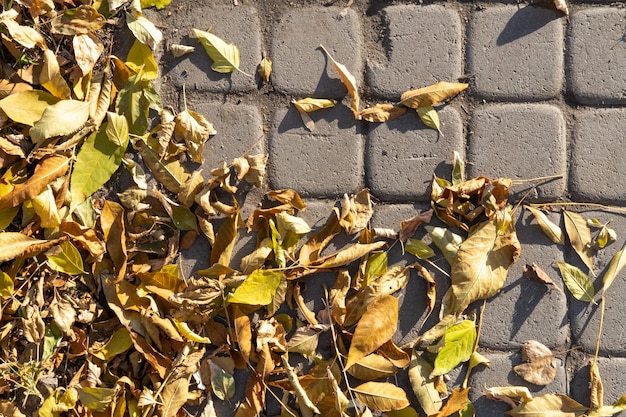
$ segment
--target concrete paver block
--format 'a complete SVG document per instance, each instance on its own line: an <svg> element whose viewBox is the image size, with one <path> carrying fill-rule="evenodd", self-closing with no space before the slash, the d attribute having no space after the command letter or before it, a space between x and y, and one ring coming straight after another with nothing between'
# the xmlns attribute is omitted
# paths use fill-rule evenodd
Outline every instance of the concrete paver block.
<svg viewBox="0 0 626 417"><path fill-rule="evenodd" d="M272 83L278 91L298 96L311 96L327 98L340 98L347 93L336 70L320 48L320 44L324 46L336 61L346 66L355 78L358 86L361 84L363 66L361 56L362 38L360 21L356 12L350 8L344 15L342 7L306 7L305 8L289 9L280 17L273 35L271 57L273 61Z"/></svg>
<svg viewBox="0 0 626 417"><path fill-rule="evenodd" d="M537 396L549 393L567 393L567 379L565 367L560 359L556 359L557 365L557 373L553 382L545 386L539 386L527 382L520 377L513 371L513 367L523 362L520 353L511 354L505 353L489 353L481 352L492 362L489 367L481 365L473 370L470 379L470 391L469 396L476 409L476 415L483 417L502 417L511 407L504 402L494 401L489 399L484 395L486 387L511 386L522 386L527 387L533 396Z"/></svg>
<svg viewBox="0 0 626 417"><path fill-rule="evenodd" d="M623 69L626 65L626 46L624 28L624 22L626 18L626 10L615 8L590 8L574 14L571 18L571 27L568 39L568 72L569 88L578 102L589 105L616 104L626 104L626 73Z"/></svg>
<svg viewBox="0 0 626 417"><path fill-rule="evenodd" d="M177 5L177 10L161 20L169 29L166 37L168 49L171 44L182 44L195 46L195 52L178 58L173 58L169 51L164 53L166 60L163 72L164 81L171 80L178 88L185 84L188 92L195 91L221 93L236 93L253 91L258 87L254 78L248 77L237 71L227 74L217 73L210 68L213 62L197 39L190 37L193 28L211 32L230 44L235 44L240 50L240 69L251 75L256 74L256 68L261 59L262 46L260 25L257 8L242 5L237 7L213 5L201 3L188 2Z"/></svg>
<svg viewBox="0 0 626 417"><path fill-rule="evenodd" d="M448 105L439 111L443 135L439 135L437 131L427 127L422 123L415 112L411 110L398 119L383 124L371 124L368 139L366 159L368 185L371 189L372 194L384 201L430 201L430 186L434 173L448 179L451 174L451 166L452 152L456 150L463 154L464 146L463 125L459 113Z"/></svg>
<svg viewBox="0 0 626 417"><path fill-rule="evenodd" d="M269 143L270 157L268 174L271 185L274 189L293 188L306 197L338 197L347 192L358 192L363 186L364 169L363 158L363 138L357 131L353 115L350 109L344 106L339 106L310 114L315 122L315 132L310 132L305 128L297 110L292 106L287 110L279 110L275 115Z"/></svg>
<svg viewBox="0 0 626 417"><path fill-rule="evenodd" d="M605 294L605 312L600 347L600 355L624 355L624 317L626 317L626 306L623 295L626 291L626 281L623 270L615 279ZM592 354L595 350L600 318L600 305L578 301L569 294L570 298L570 316L572 331L573 344L582 347L585 352ZM616 252L620 250L626 242L626 218L612 213L597 211L580 212L586 218L597 218L600 222L605 223L610 220L610 225L617 233L617 241L596 252L594 259L594 268L599 279L590 274L590 278L594 281L594 286L597 293L602 288L602 277ZM583 265L578 256L573 250L569 250L566 260L586 273L588 269Z"/></svg>
<svg viewBox="0 0 626 417"><path fill-rule="evenodd" d="M626 145L626 138L623 134L626 130L626 109L595 109L576 113L572 143L572 163L570 169L570 188L576 198L585 201L607 201L622 202L626 201L626 174L623 169L623 152Z"/></svg>
<svg viewBox="0 0 626 417"><path fill-rule="evenodd" d="M469 177L486 176L491 178L508 177L514 179L528 179L561 174L566 175L567 166L566 135L566 126L564 118L558 107L545 104L504 104L502 105L487 105L474 111L471 122L467 161ZM542 184L529 194L528 199L535 200L553 200L562 196L565 190L566 179L557 179ZM521 197L533 184L515 185L512 191L515 197Z"/></svg>
<svg viewBox="0 0 626 417"><path fill-rule="evenodd" d="M516 226L517 234L522 247L521 257L509 270L506 282L500 293L490 299L485 309L480 345L486 348L500 350L518 350L526 340L534 339L551 348L564 346L568 341L570 333L568 321L567 299L564 293L546 286L546 284L523 277L524 265L535 263L552 278L554 282L562 288L562 282L557 269L553 265L554 261L562 261L564 256L561 246L553 244L541 231L532 214L525 210L520 213ZM558 224L558 216L554 215L551 219Z"/></svg>
<svg viewBox="0 0 626 417"><path fill-rule="evenodd" d="M218 133L207 141L203 149L203 168L207 174L211 169L219 167L224 160L229 165L234 158L242 156L247 151L251 149L250 155L265 152L265 144L263 136L262 122L260 114L255 106L241 104L237 105L231 104L223 104L215 102L200 103L193 106L195 111L204 115L215 127Z"/></svg>
<svg viewBox="0 0 626 417"><path fill-rule="evenodd" d="M470 19L467 52L467 71L473 78L472 92L478 96L490 100L513 101L533 101L549 99L557 96L561 90L563 81L564 18L557 12L546 8L531 6L521 8L517 5L488 7L473 12Z"/></svg>
<svg viewBox="0 0 626 417"><path fill-rule="evenodd" d="M367 77L374 94L391 99L396 99L405 91L420 88L442 80L455 81L462 75L462 49L463 27L457 11L440 6L399 5L384 8L384 23L387 28L387 62L369 62L367 68Z"/></svg>
<svg viewBox="0 0 626 417"><path fill-rule="evenodd" d="M624 376L626 373L626 359L622 358L607 358L599 357L597 362L604 389L604 405L612 404L619 399L626 393L626 389L624 386ZM590 388L589 365L585 365L577 370L574 375L570 387L570 393L573 399L586 406L590 406ZM623 412L614 415L617 416L624 416L626 414Z"/></svg>

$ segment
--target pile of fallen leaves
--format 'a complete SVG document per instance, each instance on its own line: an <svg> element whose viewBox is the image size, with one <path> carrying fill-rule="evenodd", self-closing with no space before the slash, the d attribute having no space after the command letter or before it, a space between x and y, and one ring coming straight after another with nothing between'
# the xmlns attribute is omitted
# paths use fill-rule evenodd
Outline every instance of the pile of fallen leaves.
<svg viewBox="0 0 626 417"><path fill-rule="evenodd" d="M235 370L246 370L245 396L236 406L237 417L260 415L270 394L281 404L281 415L368 416L374 411L393 416L416 416L420 410L428 416L475 415L468 397L470 372L490 362L479 352L480 322L474 303L497 295L521 250L514 227L517 210L508 204L511 179L465 178L462 159L455 153L450 180L435 177L432 184L432 209L401 222L397 229L370 228L374 208L368 190L346 197L333 209L325 225L314 231L299 215L307 206L295 190L269 190L266 202L244 219L239 203L242 189L263 185L267 155L246 154L207 173L189 170L190 163L201 163L203 145L217 130L204 116L187 108L176 114L163 108L152 83L159 75L153 52L163 36L142 14L141 7L165 7L167 2L148 3L103 1L81 4L41 0L4 4L0 19L2 64L0 80L0 415L19 416L35 411L40 416L82 415L89 416L181 416L192 406L204 416L215 415L213 399L230 400L235 394ZM511 415L611 415L626 409L626 397L609 406L604 405L597 352L592 362L590 407L556 393L533 398L525 387L492 387L486 395L512 404ZM444 82L404 93L397 104L380 104L362 111L355 78L325 51L349 91L354 118L383 123L414 108L427 126L440 129L435 107L467 88L466 84ZM541 228L557 244L570 244L593 274L593 254L615 240L615 232L603 223L563 210L565 232L536 207L529 207ZM392 342L400 315L397 294L416 274L427 283L425 316L437 312L437 324L420 330L420 337L404 347ZM624 248L617 253L603 277L603 289L596 295L589 275L572 265L558 263L565 285L576 299L604 304L604 294L624 266ZM556 373L553 355L545 346L528 340L522 351L524 361L514 371L533 384L548 384ZM239 72L239 49L208 32L193 30L219 73ZM201 233L210 243L209 267L188 278L181 276L179 251L192 245ZM306 304L301 286L318 275L331 273L337 277L323 299L325 308L314 312ZM126 25L136 38L125 60L109 54L111 30ZM315 128L307 112L335 105L334 101L310 98L294 101L309 129ZM406 372L419 404L411 405L405 391L391 382L399 372ZM122 166L133 184L113 195L109 181ZM410 260L407 265L389 265L388 251L395 245L401 246ZM468 362L463 383L449 390L445 375ZM234 258L235 245L252 234L255 248L240 259ZM527 276L556 286L536 265L527 265ZM257 75L270 83L271 60L264 57ZM174 45L171 51L178 57L194 48L190 46ZM450 289L438 298L435 288L443 280ZM429 225L433 213L448 227ZM160 123L153 126L150 114L159 112ZM423 226L427 238L414 237ZM440 267L433 260L445 260L449 266Z"/></svg>

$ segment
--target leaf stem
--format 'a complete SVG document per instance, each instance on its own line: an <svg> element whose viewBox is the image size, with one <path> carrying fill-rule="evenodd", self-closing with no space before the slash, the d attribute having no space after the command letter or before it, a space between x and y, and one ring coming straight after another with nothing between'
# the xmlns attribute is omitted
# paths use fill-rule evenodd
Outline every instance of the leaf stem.
<svg viewBox="0 0 626 417"><path fill-rule="evenodd" d="M523 184L529 182L544 182L549 180L563 178L565 174L556 174L554 175L546 176L527 179L516 180L512 180L513 185L514 184Z"/></svg>
<svg viewBox="0 0 626 417"><path fill-rule="evenodd" d="M554 203L533 203L529 205L532 207L542 208L546 207L549 208L553 207L574 206L586 207L595 208L606 211L619 213L626 214L626 208L605 205L597 203L588 203L566 202L556 202Z"/></svg>
<svg viewBox="0 0 626 417"><path fill-rule="evenodd" d="M605 298L603 295L600 299L600 320L598 332L596 341L596 345L595 350L593 362L594 366L596 364L599 353L600 346L600 342L603 326L604 317L605 309Z"/></svg>

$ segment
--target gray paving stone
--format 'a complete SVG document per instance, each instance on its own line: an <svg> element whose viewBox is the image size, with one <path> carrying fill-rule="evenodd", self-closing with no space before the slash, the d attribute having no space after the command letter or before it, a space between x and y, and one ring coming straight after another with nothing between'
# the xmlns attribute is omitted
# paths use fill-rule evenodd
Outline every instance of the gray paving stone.
<svg viewBox="0 0 626 417"><path fill-rule="evenodd" d="M523 250L518 261L510 268L505 285L499 294L490 299L486 307L483 318L483 328L480 342L481 346L498 350L518 350L526 340L535 339L551 348L564 346L569 340L570 331L568 321L567 299L564 293L548 288L545 284L523 277L523 268L525 264L535 263L552 278L554 282L562 288L562 281L557 270L553 265L553 261L563 261L562 247L553 244L541 231L532 214L524 209L516 224L516 230ZM555 215L551 219L558 224L559 217Z"/></svg>
<svg viewBox="0 0 626 417"><path fill-rule="evenodd" d="M298 96L312 96L326 98L342 98L347 92L338 74L319 46L323 45L336 61L346 66L360 86L362 78L362 66L361 49L362 43L361 24L357 13L350 8L345 15L341 14L344 9L339 7L305 7L294 9L288 9L279 19L273 35L271 57L273 61L272 83L278 91Z"/></svg>
<svg viewBox="0 0 626 417"><path fill-rule="evenodd" d="M590 8L578 12L571 16L571 27L568 39L568 72L569 88L578 102L590 105L615 104L626 104L626 73L622 70L626 65L626 46L623 22L626 18L626 10L615 8Z"/></svg>
<svg viewBox="0 0 626 417"><path fill-rule="evenodd" d="M463 29L458 11L435 5L428 6L400 5L385 7L384 12L384 22L387 30L385 43L387 62L368 62L367 69L368 82L374 94L392 99L396 99L405 91L430 85L442 80L455 81L462 75L462 49Z"/></svg>
<svg viewBox="0 0 626 417"><path fill-rule="evenodd" d="M597 362L604 388L604 405L612 404L626 393L626 388L624 384L624 375L626 375L626 359L620 358L607 358L599 357ZM590 406L589 368L589 364L580 368L575 373L570 388L570 393L573 399L584 405ZM619 416L626 415L625 411L614 415Z"/></svg>
<svg viewBox="0 0 626 417"><path fill-rule="evenodd" d="M225 104L214 102L204 102L193 106L194 110L204 115L215 127L218 133L207 141L203 149L203 168L207 174L212 169L220 166L223 160L229 165L234 158L242 156L247 151L251 149L250 155L265 152L265 144L261 116L255 106L242 104Z"/></svg>
<svg viewBox="0 0 626 417"><path fill-rule="evenodd" d="M623 134L626 130L626 109L594 109L575 113L574 131L572 141L572 162L570 168L570 188L575 197L582 201L605 201L622 202L626 201L626 175L623 169L623 153L626 143L626 138Z"/></svg>
<svg viewBox="0 0 626 417"><path fill-rule="evenodd" d="M521 354L517 353L513 354L493 353L480 352L492 361L490 367L482 366L477 367L473 372L470 378L470 385L471 389L469 395L470 399L476 408L476 415L483 417L502 417L511 407L505 403L491 400L484 395L486 387L509 386L522 386L527 387L533 396L537 396L549 393L567 393L567 379L565 367L560 359L557 359L557 374L555 380L551 383L545 386L539 386L526 382L513 371L513 367L521 363Z"/></svg>
<svg viewBox="0 0 626 417"><path fill-rule="evenodd" d="M256 68L261 59L262 46L260 24L257 10L253 7L241 5L237 7L191 2L179 4L175 10L171 10L171 14L162 18L163 24L169 28L165 37L168 51L164 55L166 60L163 72L164 82L171 82L178 87L186 85L188 92L196 90L201 92L230 93L250 92L258 88L255 79L248 77L237 71L229 74L217 73L211 69L212 61L198 41L190 36L193 28L211 32L225 41L236 45L240 51L241 60L240 69L253 76L256 72ZM173 44L195 45L196 49L193 53L174 59L168 49Z"/></svg>
<svg viewBox="0 0 626 417"><path fill-rule="evenodd" d="M626 317L626 306L623 295L626 291L626 281L623 272L616 277L611 286L605 294L606 299L604 320L600 348L600 355L607 355L626 356L623 348L626 336L626 330L624 326L624 317ZM570 315L573 343L582 347L585 352L592 354L595 350L597 333L599 328L600 312L599 306L579 301L570 296ZM602 277L615 253L623 247L626 241L626 216L598 211L589 211L580 213L586 218L594 217L604 223L610 220L610 227L616 230L618 238L616 242L598 251L594 257L596 277L591 276L597 293L602 285ZM575 265L584 271L589 271L583 265L576 253L570 250L566 259L570 263Z"/></svg>
<svg viewBox="0 0 626 417"><path fill-rule="evenodd" d="M270 159L268 170L268 176L272 187L276 189L285 188L293 188L306 197L338 197L347 192L358 192L363 186L364 169L363 164L363 139L359 132L351 110L344 106L340 106L311 113L316 127L314 132L309 132L304 126L297 110L292 106L287 110L279 110L275 115L269 143Z"/></svg>
<svg viewBox="0 0 626 417"><path fill-rule="evenodd" d="M470 19L467 52L467 72L473 77L472 90L475 95L488 100L515 101L532 101L549 99L557 96L561 90L563 81L564 17L559 13L543 7L510 5L510 6L490 6L473 12Z"/></svg>
<svg viewBox="0 0 626 417"><path fill-rule="evenodd" d="M430 201L430 185L434 173L445 178L450 177L452 152L456 150L463 155L464 145L463 126L460 114L449 105L439 111L443 135L439 135L437 131L425 126L414 111L409 111L403 116L391 122L370 125L366 155L366 167L368 185L373 195L384 201Z"/></svg>
<svg viewBox="0 0 626 417"><path fill-rule="evenodd" d="M566 175L567 168L566 133L566 126L564 118L558 107L545 104L505 104L483 106L474 111L470 125L470 134L467 160L469 178L480 175L493 178L502 177L509 177L513 179L527 179L560 174ZM563 178L545 183L529 194L528 200L553 200L563 196L566 182ZM512 190L515 197L521 197L533 184L515 185Z"/></svg>

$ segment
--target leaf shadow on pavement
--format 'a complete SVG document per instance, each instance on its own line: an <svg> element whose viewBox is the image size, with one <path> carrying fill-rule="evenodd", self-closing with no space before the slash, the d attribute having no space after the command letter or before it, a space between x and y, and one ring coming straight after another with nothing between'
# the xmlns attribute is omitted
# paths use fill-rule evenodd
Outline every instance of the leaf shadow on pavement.
<svg viewBox="0 0 626 417"><path fill-rule="evenodd" d="M552 21L559 18L559 14L538 6L531 5L518 9L516 13L511 17L498 37L496 41L497 46L502 46L520 39L538 30Z"/></svg>
<svg viewBox="0 0 626 417"><path fill-rule="evenodd" d="M298 111L292 104L279 122L277 130L280 135L291 131L298 130L300 131L291 133L298 133L328 135L336 135L336 129L356 129L356 134L364 134L365 130L362 124L355 120L353 115L350 109L338 101L334 107L320 110L308 113L316 124L316 129L312 132L306 129ZM325 126L332 125L332 129Z"/></svg>

